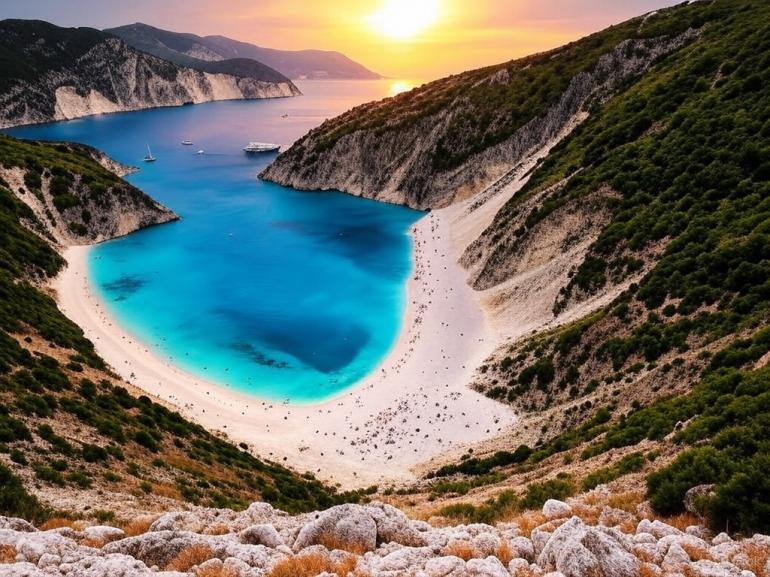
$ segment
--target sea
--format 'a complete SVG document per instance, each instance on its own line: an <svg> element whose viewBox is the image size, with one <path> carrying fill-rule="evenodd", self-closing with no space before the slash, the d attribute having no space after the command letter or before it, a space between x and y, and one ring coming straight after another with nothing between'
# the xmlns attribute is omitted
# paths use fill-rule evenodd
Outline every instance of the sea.
<svg viewBox="0 0 770 577"><path fill-rule="evenodd" d="M178 222L153 227L95 246L89 253L89 276L93 289L118 324L165 360L198 377L267 400L303 404L319 403L343 392L377 369L396 341L404 315L406 283L411 271L412 245L408 230L424 214L406 208L357 198L338 192L303 192L258 180L257 175L277 154L246 155L242 149L251 140L288 145L324 121L362 103L390 96L408 83L384 81L317 81L297 83L304 96L284 99L222 102L97 116L71 121L16 128L5 132L21 138L74 141L96 146L121 162L141 168L126 179L181 216ZM143 164L148 145L158 161ZM195 144L182 146L187 138Z"/></svg>

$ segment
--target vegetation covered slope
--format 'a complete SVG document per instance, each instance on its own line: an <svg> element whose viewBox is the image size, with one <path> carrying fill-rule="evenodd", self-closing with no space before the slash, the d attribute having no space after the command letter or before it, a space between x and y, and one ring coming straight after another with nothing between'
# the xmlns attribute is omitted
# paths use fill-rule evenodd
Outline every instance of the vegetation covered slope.
<svg viewBox="0 0 770 577"><path fill-rule="evenodd" d="M122 39L130 46L176 64L205 72L231 74L237 76L249 77L270 82L286 82L288 78L273 68L254 59L241 57L224 59L208 49L200 37L190 34L174 33L138 23L137 24L110 29L104 31Z"/></svg>
<svg viewBox="0 0 770 577"><path fill-rule="evenodd" d="M298 90L288 79L266 80L251 76L247 65L239 71L244 75L205 72L181 66L134 49L116 37L90 28L62 28L45 22L24 20L2 20L0 24L0 127L73 118L90 114L169 106L223 99L280 97L299 94Z"/></svg>
<svg viewBox="0 0 770 577"><path fill-rule="evenodd" d="M568 306L625 281L636 280L614 302L567 326L503 346L479 372L477 387L493 397L532 412L550 411L534 448L468 461L439 473L488 474L503 465L538 462L560 451L584 459L641 443L670 441L683 454L647 478L651 502L661 514L683 511L686 491L704 484L701 506L716 527L743 531L768 530L770 499L764 471L770 458L768 438L770 378L766 365L770 357L770 93L770 38L767 33L770 5L757 0L713 1L679 7L672 13L706 23L699 39L657 65L654 72L633 83L608 102L592 109L590 118L552 152L521 192L506 204L483 236L488 250L478 268L499 271L535 228L562 207L583 202L598 190L611 189L615 193L609 221L582 262L576 262L570 279L553 305L555 316ZM542 199L533 207L526 201L539 193Z"/></svg>
<svg viewBox="0 0 770 577"><path fill-rule="evenodd" d="M266 65L293 79L309 78L314 79L376 79L381 77L338 52L317 50L286 51L260 47L221 36L210 36L202 37L187 33L178 33L160 29L140 23L105 30L107 32L117 35L136 48L175 61L170 57L172 52L179 56L183 55L209 61L240 59L251 59Z"/></svg>
<svg viewBox="0 0 770 577"><path fill-rule="evenodd" d="M242 507L256 500L265 500L288 510L307 510L330 505L343 499L310 477L301 477L278 465L255 458L243 447L238 447L185 420L179 414L133 391L110 372L78 327L63 316L44 286L66 264L48 241L34 231L47 230L47 226L0 181L0 482L0 514L40 518L49 513L30 492L42 497L55 496L56 503L70 503L71 509L106 508L130 498L136 508L171 499L209 505ZM75 146L25 142L4 138L0 142L0 165L6 170L23 163L32 175L68 173L72 178L91 183L90 191L108 205L115 204L122 194L143 194L115 177L108 178L88 151Z"/></svg>
<svg viewBox="0 0 770 577"><path fill-rule="evenodd" d="M676 9L647 20L639 18L613 27L553 51L445 78L389 99L360 106L319 126L279 157L261 177L306 190L336 188L350 193L407 204L416 208L440 208L474 194L504 175L534 149L540 148L562 131L578 113L605 99L624 84L648 70L650 66L694 39L707 21L703 11Z"/></svg>

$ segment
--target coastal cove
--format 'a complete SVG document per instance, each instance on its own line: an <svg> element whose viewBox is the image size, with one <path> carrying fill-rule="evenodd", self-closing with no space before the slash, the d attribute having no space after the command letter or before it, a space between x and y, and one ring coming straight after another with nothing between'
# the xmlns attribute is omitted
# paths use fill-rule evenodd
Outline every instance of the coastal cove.
<svg viewBox="0 0 770 577"><path fill-rule="evenodd" d="M111 316L159 356L197 376L272 401L311 403L327 399L361 380L382 361L397 336L403 311L403 285L409 272L411 245L406 232L422 214L333 192L306 194L255 179L276 154L246 155L241 148L252 139L287 144L320 122L361 100L382 97L386 83L311 83L306 89L311 95L289 100L220 102L207 106L159 109L127 114L109 115L15 130L14 135L45 140L69 140L93 145L124 163L141 167L127 179L181 216L182 220L169 226L150 228L89 250L88 264L92 286ZM140 163L146 141L159 161L150 164ZM181 146L182 139L193 140L193 146Z"/></svg>
<svg viewBox="0 0 770 577"><path fill-rule="evenodd" d="M271 158L249 159L240 152L241 141L258 138L287 144L335 111L309 106L307 97L276 101L232 102L100 117L65 123L16 129L15 136L83 140L130 164L140 164L144 134L136 134L135 119L202 114L216 117L211 124L193 122L173 128L157 125L169 144L151 145L159 161L128 177L132 182L180 214L183 221L146 230L93 248L75 247L65 251L68 267L55 284L62 310L84 329L102 357L129 383L173 406L209 430L222 431L235 441L248 443L256 453L346 487L413 480L416 465L501 433L516 420L511 410L467 388L474 370L495 345L477 296L466 284L444 211L427 214L334 193L301 193L256 180L256 175ZM255 221L284 206L287 213L277 232L294 236L294 245L308 235L330 243L339 261L361 267L357 299L365 303L380 298L378 310L352 309L342 286L334 303L342 320L360 320L362 314L378 324L380 343L358 373L342 384L332 381L322 394L309 395L301 378L282 388L243 387L215 377L208 351L197 359L207 372L169 354L168 342L143 336L142 329L120 315L120 305L127 305L150 284L124 274L129 264L163 272L162 256L171 250L190 221L213 227L208 217L220 210L238 211L259 200ZM233 220L215 233L224 236L227 257L251 258L245 238L259 228L233 230ZM170 308L184 303L189 282L205 282L198 269L189 266L177 275L179 283L163 300ZM310 83L326 92L321 99L343 108L354 105L352 92L339 83ZM196 192L211 167L225 174L240 173L233 188L209 182L210 189ZM340 213L349 219L346 234L359 234L359 253L329 232L338 230ZM273 109L255 137L244 124L255 109ZM298 289L309 293L330 280L316 275L301 282ZM107 139L100 130L113 121L123 123L122 137ZM160 175L163 163L182 155L183 170ZM309 203L318 211L297 230L298 210ZM333 346L330 335L317 329L309 335L325 347ZM306 252L306 272L323 255ZM245 131L232 142L219 136L229 130ZM276 250L274 256L279 266L286 264L286 250ZM195 194L207 195L194 213L191 209ZM196 141L193 147L180 146L182 136ZM325 312L321 304L307 309L315 315ZM204 265L215 270L221 265L208 259ZM299 321L293 328L303 334L307 327ZM376 83L350 83L356 90ZM122 251L139 255L133 264ZM273 286L280 298L293 295ZM208 125L210 131L202 136L194 131ZM148 318L165 317L165 308ZM114 265L103 268L105 256ZM200 145L207 154L194 155ZM212 297L222 296L214 287Z"/></svg>

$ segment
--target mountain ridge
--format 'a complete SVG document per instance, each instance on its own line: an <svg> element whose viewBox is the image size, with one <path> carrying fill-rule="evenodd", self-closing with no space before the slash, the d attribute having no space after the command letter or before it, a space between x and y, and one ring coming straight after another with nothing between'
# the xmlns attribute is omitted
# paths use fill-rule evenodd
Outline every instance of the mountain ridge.
<svg viewBox="0 0 770 577"><path fill-rule="evenodd" d="M379 75L365 68L341 53L335 51L307 50L290 51L265 48L219 35L201 37L192 33L172 32L138 22L130 25L107 29L104 31L120 37L136 48L182 64L195 60L200 67L202 61L217 62L227 62L249 60L256 61L272 68L291 79L380 79Z"/></svg>

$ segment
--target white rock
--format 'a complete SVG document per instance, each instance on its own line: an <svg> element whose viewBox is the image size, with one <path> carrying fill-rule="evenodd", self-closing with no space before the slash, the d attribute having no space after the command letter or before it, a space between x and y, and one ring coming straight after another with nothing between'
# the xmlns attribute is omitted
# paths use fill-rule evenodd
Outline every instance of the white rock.
<svg viewBox="0 0 770 577"><path fill-rule="evenodd" d="M480 555L485 557L493 555L496 553L501 545L501 539L496 535L492 533L483 533L478 535L471 540L472 545L478 553Z"/></svg>
<svg viewBox="0 0 770 577"><path fill-rule="evenodd" d="M563 518L572 515L572 507L563 501L552 499L548 499L543 506L542 511L546 518L550 520L552 519Z"/></svg>
<svg viewBox="0 0 770 577"><path fill-rule="evenodd" d="M465 569L465 562L460 558L453 556L446 556L429 559L425 564L424 571L431 577L447 577L451 575L458 575L464 573Z"/></svg>
<svg viewBox="0 0 770 577"><path fill-rule="evenodd" d="M511 577L504 565L495 556L489 556L484 559L472 559L466 562L466 569L468 577Z"/></svg>
<svg viewBox="0 0 770 577"><path fill-rule="evenodd" d="M255 545L263 545L272 548L276 548L285 544L277 531L273 525L265 524L258 524L247 528L239 533L239 538L241 543Z"/></svg>
<svg viewBox="0 0 770 577"><path fill-rule="evenodd" d="M108 526L92 526L84 529L83 532L86 537L92 539L101 539L106 542L118 540L125 537L125 532L119 528Z"/></svg>
<svg viewBox="0 0 770 577"><path fill-rule="evenodd" d="M712 541L712 545L720 545L732 542L733 540L727 533L723 532L717 535Z"/></svg>
<svg viewBox="0 0 770 577"><path fill-rule="evenodd" d="M377 525L363 506L347 504L334 507L319 514L316 519L302 527L292 547L295 552L319 543L326 537L370 551L376 549L377 539Z"/></svg>
<svg viewBox="0 0 770 577"><path fill-rule="evenodd" d="M669 546L662 564L663 569L667 571L674 571L680 569L682 566L690 563L690 557L679 543L674 543Z"/></svg>
<svg viewBox="0 0 770 577"><path fill-rule="evenodd" d="M519 535L508 542L514 556L522 558L531 563L535 560L535 549L531 540Z"/></svg>

